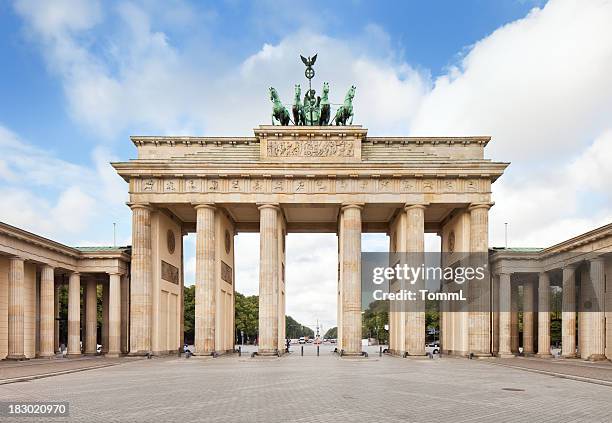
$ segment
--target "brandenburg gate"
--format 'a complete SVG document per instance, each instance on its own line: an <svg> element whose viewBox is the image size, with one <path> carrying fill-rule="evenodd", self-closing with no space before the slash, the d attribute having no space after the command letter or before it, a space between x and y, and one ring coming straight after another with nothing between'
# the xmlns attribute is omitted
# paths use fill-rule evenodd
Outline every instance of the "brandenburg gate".
<svg viewBox="0 0 612 423"><path fill-rule="evenodd" d="M129 204L133 212L130 307L130 354L163 353L179 349L182 326L182 236L192 231L197 234L196 249L195 354L214 355L234 350L234 277L235 271L234 236L240 232L260 232L259 317L259 355L275 355L283 351L285 320L285 236L292 232L330 232L338 235L338 348L346 355L361 355L361 233L378 232L389 234L391 252L424 252L424 233L431 232L441 235L443 252L455 251L488 253L488 214L491 203L491 186L508 165L483 158L489 137L369 137L366 128L344 122L338 125L259 126L250 137L135 136L131 138L139 153L136 160L111 164L129 184ZM445 351L491 355L491 314L480 312L463 319L460 313L447 313L443 327L450 328L445 336ZM424 355L425 333L424 311L395 313L390 314L390 350L396 354Z"/></svg>

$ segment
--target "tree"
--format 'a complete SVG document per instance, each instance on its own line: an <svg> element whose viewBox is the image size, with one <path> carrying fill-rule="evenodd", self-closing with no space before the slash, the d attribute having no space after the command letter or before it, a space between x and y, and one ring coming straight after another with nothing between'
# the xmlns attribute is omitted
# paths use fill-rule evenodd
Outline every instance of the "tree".
<svg viewBox="0 0 612 423"><path fill-rule="evenodd" d="M329 339L336 339L337 337L337 327L330 328L332 329L327 330L324 336L324 338Z"/></svg>
<svg viewBox="0 0 612 423"><path fill-rule="evenodd" d="M306 337L314 337L314 332L312 329L301 324L295 320L290 316L286 316L286 337L291 338L299 338L303 336Z"/></svg>
<svg viewBox="0 0 612 423"><path fill-rule="evenodd" d="M389 319L389 305L388 301L378 300L372 302L363 314L362 325L362 336L365 338L375 338L381 343L386 343L388 339L388 333L385 329L385 325L388 325Z"/></svg>
<svg viewBox="0 0 612 423"><path fill-rule="evenodd" d="M195 332L195 284L188 287L184 287L184 335L185 343L193 344Z"/></svg>
<svg viewBox="0 0 612 423"><path fill-rule="evenodd" d="M257 336L258 332L258 320L259 316L258 309L259 299L257 295L245 296L237 292L235 294L235 315L236 335L239 339L241 335L241 331L244 333L245 340L253 342Z"/></svg>

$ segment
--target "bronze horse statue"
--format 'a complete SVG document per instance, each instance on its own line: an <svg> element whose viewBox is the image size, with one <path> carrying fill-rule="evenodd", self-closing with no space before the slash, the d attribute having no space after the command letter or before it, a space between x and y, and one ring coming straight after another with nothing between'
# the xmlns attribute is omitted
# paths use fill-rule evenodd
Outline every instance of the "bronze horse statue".
<svg viewBox="0 0 612 423"><path fill-rule="evenodd" d="M334 118L335 122L337 126L342 125L346 125L350 117L349 125L353 124L352 123L353 117L353 107L352 102L355 94L356 86L351 86L346 95L343 105L338 109Z"/></svg>
<svg viewBox="0 0 612 423"><path fill-rule="evenodd" d="M320 103L320 109L319 126L327 126L329 123L331 112L330 108L329 95L329 85L327 81L323 83L322 95Z"/></svg>
<svg viewBox="0 0 612 423"><path fill-rule="evenodd" d="M289 125L290 120L290 116L288 111L283 105L275 88L270 87L270 98L273 103L272 114L272 125L275 125L275 119L283 126Z"/></svg>
<svg viewBox="0 0 612 423"><path fill-rule="evenodd" d="M295 84L295 92L294 103L292 108L293 118L294 125L298 125L301 126L305 125L305 119L304 108L300 98L301 96L301 89L300 84Z"/></svg>

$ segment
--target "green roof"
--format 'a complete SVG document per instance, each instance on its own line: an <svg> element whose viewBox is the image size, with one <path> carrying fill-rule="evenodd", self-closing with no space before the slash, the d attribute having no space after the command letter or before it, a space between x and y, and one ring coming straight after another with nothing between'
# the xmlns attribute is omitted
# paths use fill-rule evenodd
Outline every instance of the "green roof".
<svg viewBox="0 0 612 423"><path fill-rule="evenodd" d="M514 247L510 248L500 247L492 247L492 250L497 251L519 252L526 253L535 252L539 252L544 250L543 248L531 247Z"/></svg>
<svg viewBox="0 0 612 423"><path fill-rule="evenodd" d="M128 246L120 246L116 247L106 246L87 246L85 247L73 247L76 249L82 252L99 252L110 251L108 252L117 251L123 251L128 250L132 247Z"/></svg>

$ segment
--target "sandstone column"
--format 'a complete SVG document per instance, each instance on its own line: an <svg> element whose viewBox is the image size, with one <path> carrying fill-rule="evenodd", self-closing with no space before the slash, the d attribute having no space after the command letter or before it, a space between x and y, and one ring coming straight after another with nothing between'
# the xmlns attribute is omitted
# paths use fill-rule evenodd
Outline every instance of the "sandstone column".
<svg viewBox="0 0 612 423"><path fill-rule="evenodd" d="M511 309L510 307L511 315L511 350L514 354L519 352L519 335L518 312L518 285L511 282Z"/></svg>
<svg viewBox="0 0 612 423"><path fill-rule="evenodd" d="M55 325L54 312L55 301L54 296L55 291L54 286L54 268L45 264L41 270L40 293L40 350L39 357L50 357L54 356L54 343L55 339L54 332Z"/></svg>
<svg viewBox="0 0 612 423"><path fill-rule="evenodd" d="M196 206L197 219L196 226L197 237L196 242L196 281L195 304L195 333L194 346L196 355L209 355L215 352L215 325L216 303L216 277L215 266L216 262L215 251L215 206L210 204L202 204Z"/></svg>
<svg viewBox="0 0 612 423"><path fill-rule="evenodd" d="M121 275L117 273L111 273L109 276L108 314L109 318L108 323L108 348L107 357L118 357L121 352L120 350L121 338Z"/></svg>
<svg viewBox="0 0 612 423"><path fill-rule="evenodd" d="M511 275L507 273L501 273L499 276L499 350L498 355L501 357L509 357L514 356L512 350L511 323L511 306L512 308L511 299Z"/></svg>
<svg viewBox="0 0 612 423"><path fill-rule="evenodd" d="M69 277L68 309L68 339L67 354L71 356L78 356L81 354L80 335L80 274L77 272L72 272Z"/></svg>
<svg viewBox="0 0 612 423"><path fill-rule="evenodd" d="M101 353L106 354L109 350L109 283L102 283L102 320L101 335L102 339L101 346Z"/></svg>
<svg viewBox="0 0 612 423"><path fill-rule="evenodd" d="M97 354L97 286L95 278L90 276L85 283L86 288L85 313L85 354L92 355Z"/></svg>
<svg viewBox="0 0 612 423"><path fill-rule="evenodd" d="M491 356L490 319L490 278L486 277L481 280L477 279L467 282L470 302L469 321L469 351L477 356ZM491 204L484 203L480 204L473 204L469 207L470 217L470 265L475 268L480 267L488 268L488 214Z"/></svg>
<svg viewBox="0 0 612 423"><path fill-rule="evenodd" d="M143 355L151 352L151 322L152 268L151 229L151 210L148 205L140 204L131 205L132 213L132 247L131 270L130 317L130 355Z"/></svg>
<svg viewBox="0 0 612 423"><path fill-rule="evenodd" d="M362 351L361 343L362 333L361 308L361 234L362 228L361 211L363 206L359 204L350 204L342 207L341 211L343 215L341 220L342 227L342 284L343 314L342 321L343 327L342 332L343 340L342 345L344 355L360 355Z"/></svg>
<svg viewBox="0 0 612 423"><path fill-rule="evenodd" d="M264 355L277 354L278 350L278 304L277 299L278 291L278 264L279 256L278 239L279 207L275 204L264 204L259 206L260 214L260 269L259 292L259 336L258 353Z"/></svg>
<svg viewBox="0 0 612 423"><path fill-rule="evenodd" d="M538 313L538 356L545 358L551 357L550 350L550 282L549 275L546 271L539 274L539 281L538 294L539 298L538 303L539 308Z"/></svg>
<svg viewBox="0 0 612 423"><path fill-rule="evenodd" d="M530 355L534 353L534 320L533 316L534 304L534 295L532 283L529 281L523 284L523 354Z"/></svg>
<svg viewBox="0 0 612 423"><path fill-rule="evenodd" d="M121 300L121 352L125 354L129 353L129 278L123 274L121 282L121 294L120 292Z"/></svg>
<svg viewBox="0 0 612 423"><path fill-rule="evenodd" d="M572 265L566 265L563 269L563 281L562 304L562 355L567 358L572 358L576 357L576 296L575 273L576 267Z"/></svg>
<svg viewBox="0 0 612 423"><path fill-rule="evenodd" d="M59 323L60 305L60 301L59 301L61 286L63 286L59 283L54 286L54 350L56 353L59 352L60 340L60 327Z"/></svg>
<svg viewBox="0 0 612 423"><path fill-rule="evenodd" d="M605 344L606 328L604 308L605 298L605 262L603 257L598 257L590 260L590 267L589 269L593 295L593 306L590 315L590 332L585 335L590 337L590 344L591 348L589 360L605 360Z"/></svg>
<svg viewBox="0 0 612 423"><path fill-rule="evenodd" d="M425 355L425 303L420 298L419 290L424 289L424 280L420 279L408 289L418 295L417 300L409 302L406 314L406 340L405 351L412 356L420 356ZM406 218L406 252L408 256L408 265L412 267L420 267L424 262L424 215L426 206L421 204L405 206Z"/></svg>
<svg viewBox="0 0 612 423"><path fill-rule="evenodd" d="M24 352L24 259L17 257L10 257L9 262L8 287L8 354L6 359L11 360L22 360L26 359Z"/></svg>

